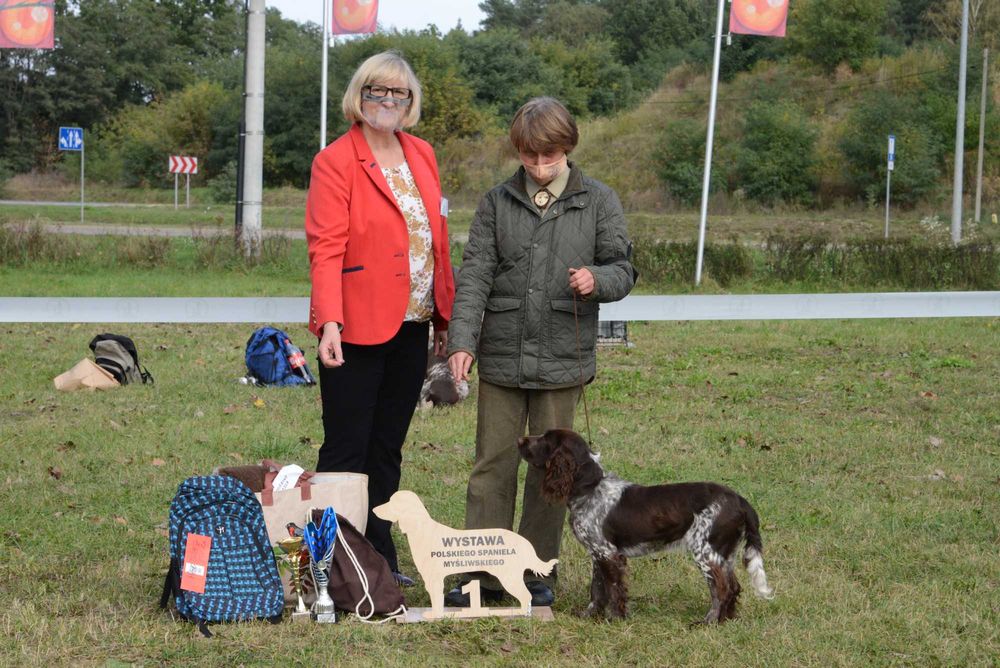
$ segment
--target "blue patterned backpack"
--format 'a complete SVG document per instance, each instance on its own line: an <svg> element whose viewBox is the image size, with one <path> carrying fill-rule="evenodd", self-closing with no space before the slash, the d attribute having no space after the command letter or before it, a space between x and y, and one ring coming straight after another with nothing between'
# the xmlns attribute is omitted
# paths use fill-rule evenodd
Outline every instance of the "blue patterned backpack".
<svg viewBox="0 0 1000 668"><path fill-rule="evenodd" d="M253 492L242 481L229 476L213 475L192 477L180 484L169 510L169 542L171 562L160 603L164 609L172 593L179 614L185 619L195 622L203 634L210 637L206 623L213 622L267 619L273 623L280 622L284 603L283 589L268 536L261 507ZM208 544L207 563L186 561L189 539L202 545ZM197 580L198 587L181 589L186 572Z"/></svg>

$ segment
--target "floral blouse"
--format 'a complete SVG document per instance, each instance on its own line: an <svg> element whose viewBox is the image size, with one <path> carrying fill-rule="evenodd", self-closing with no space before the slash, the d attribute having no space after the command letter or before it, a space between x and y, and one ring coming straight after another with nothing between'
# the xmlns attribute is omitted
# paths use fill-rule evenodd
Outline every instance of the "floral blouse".
<svg viewBox="0 0 1000 668"><path fill-rule="evenodd" d="M409 259L411 294L405 317L405 321L414 321L423 322L431 319L434 307L433 290L434 261L432 243L432 236L428 215L408 164L404 162L397 168L382 168L383 174L402 212L409 231Z"/></svg>

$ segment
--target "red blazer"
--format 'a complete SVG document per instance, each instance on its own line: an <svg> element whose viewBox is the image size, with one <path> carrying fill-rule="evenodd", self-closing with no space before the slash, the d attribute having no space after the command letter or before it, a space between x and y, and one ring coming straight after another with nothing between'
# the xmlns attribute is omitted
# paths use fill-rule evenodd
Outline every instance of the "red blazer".
<svg viewBox="0 0 1000 668"><path fill-rule="evenodd" d="M342 341L368 345L383 343L394 336L402 324L410 297L409 232L403 215L365 139L359 123L320 152L313 161L306 208L305 223L312 283L309 329L321 337L323 323L334 321L342 325ZM435 330L446 330L451 316L455 287L451 266L446 217L441 215L441 192L436 159L430 143L400 131L398 137L428 215L433 241L434 272L433 276L434 308L433 322Z"/></svg>

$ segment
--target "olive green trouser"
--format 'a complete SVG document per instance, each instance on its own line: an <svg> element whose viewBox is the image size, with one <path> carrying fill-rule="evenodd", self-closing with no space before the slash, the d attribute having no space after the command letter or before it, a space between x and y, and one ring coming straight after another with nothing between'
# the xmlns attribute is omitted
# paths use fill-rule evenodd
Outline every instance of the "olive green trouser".
<svg viewBox="0 0 1000 668"><path fill-rule="evenodd" d="M576 406L581 394L581 387L535 390L503 387L480 380L479 389L475 463L468 483L465 525L467 529L498 528L513 529L520 459L516 440L525 434L526 423L530 434L540 434L551 428L572 428ZM540 560L545 561L558 557L566 509L563 504L550 504L540 496L540 486L544 471L525 463L526 470L522 512L518 533L531 542ZM475 574L461 580L480 578L482 587L493 589L503 588L494 577ZM553 587L556 575L554 570L548 577L541 577L526 571L526 581L540 580Z"/></svg>

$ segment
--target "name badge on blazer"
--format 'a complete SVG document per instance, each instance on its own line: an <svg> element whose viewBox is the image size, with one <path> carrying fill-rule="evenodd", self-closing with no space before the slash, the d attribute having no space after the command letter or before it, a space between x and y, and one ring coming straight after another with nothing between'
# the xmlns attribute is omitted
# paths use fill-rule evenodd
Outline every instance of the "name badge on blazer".
<svg viewBox="0 0 1000 668"><path fill-rule="evenodd" d="M447 217L449 212L449 203L447 198L442 197L440 207L440 215L443 217Z"/></svg>

